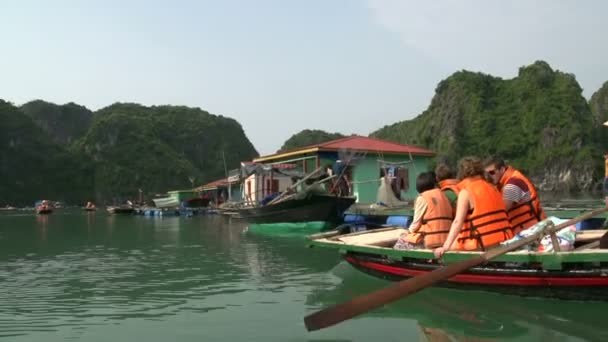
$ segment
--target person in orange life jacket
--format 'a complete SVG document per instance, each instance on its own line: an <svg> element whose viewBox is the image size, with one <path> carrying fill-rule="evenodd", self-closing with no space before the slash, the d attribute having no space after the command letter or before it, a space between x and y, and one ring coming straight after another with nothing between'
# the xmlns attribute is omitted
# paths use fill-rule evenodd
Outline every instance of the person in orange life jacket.
<svg viewBox="0 0 608 342"><path fill-rule="evenodd" d="M435 172L439 187L443 191L450 202L452 206L454 213L456 208L458 192L460 190L458 185L459 181L456 177L455 172L448 165L444 163L439 163L435 169Z"/></svg>
<svg viewBox="0 0 608 342"><path fill-rule="evenodd" d="M431 171L419 174L416 181L416 188L419 194L415 202L414 216L407 232L401 235L394 248L399 249L433 248L442 245L447 236L452 219L452 209L448 199L442 191L438 188L435 173Z"/></svg>
<svg viewBox="0 0 608 342"><path fill-rule="evenodd" d="M540 204L538 193L532 182L524 175L519 171L510 166L505 164L504 160L495 156L487 158L484 162L484 168L487 175L498 188L501 192L514 232L517 233L534 225L540 221L547 218Z"/></svg>
<svg viewBox="0 0 608 342"><path fill-rule="evenodd" d="M459 160L458 173L460 191L458 196L456 213L447 238L442 246L434 250L435 257L440 258L447 250L484 250L500 243L513 237L512 230L500 192L490 183L485 180L482 161L476 157L466 157Z"/></svg>

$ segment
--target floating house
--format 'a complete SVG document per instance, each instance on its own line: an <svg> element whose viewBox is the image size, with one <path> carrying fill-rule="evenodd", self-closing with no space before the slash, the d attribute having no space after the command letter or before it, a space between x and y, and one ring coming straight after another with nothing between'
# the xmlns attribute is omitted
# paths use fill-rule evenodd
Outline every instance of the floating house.
<svg viewBox="0 0 608 342"><path fill-rule="evenodd" d="M229 177L220 179L201 186L197 188L193 189L193 191L197 192L201 197L209 200L216 204L220 204L229 200L232 201L242 201L239 173L239 170L234 170L229 173Z"/></svg>
<svg viewBox="0 0 608 342"><path fill-rule="evenodd" d="M381 177L387 176L392 180L394 193L400 200L413 200L416 196L415 181L418 174L429 170L430 161L436 154L432 151L414 146L401 144L357 135L353 135L344 138L255 158L252 162L269 165L278 165L282 168L290 167L306 173L311 172L319 168L326 169L330 168L344 175L348 179L350 187L350 195L357 196L357 203L370 204L376 202ZM257 198L261 194L269 194L276 190L282 191L284 187L290 186L286 182L280 183L288 177L282 177L278 182L274 177L270 179L259 179L249 183L245 180L243 193L245 198Z"/></svg>
<svg viewBox="0 0 608 342"><path fill-rule="evenodd" d="M273 163L241 162L242 194L243 201L249 205L255 205L268 196L284 191L294 183L293 177L300 178L304 176L302 169L297 163Z"/></svg>

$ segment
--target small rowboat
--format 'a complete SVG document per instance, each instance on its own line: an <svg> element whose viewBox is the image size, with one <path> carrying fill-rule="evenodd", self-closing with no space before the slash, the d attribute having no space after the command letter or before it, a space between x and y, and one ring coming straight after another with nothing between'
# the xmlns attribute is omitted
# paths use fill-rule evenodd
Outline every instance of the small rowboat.
<svg viewBox="0 0 608 342"><path fill-rule="evenodd" d="M486 263L469 269L437 284L439 286L460 288L470 290L483 290L520 295L571 299L608 300L608 249L597 249L599 238L605 234L605 230L577 232L575 249L571 251L557 252L539 252L519 251L506 253ZM400 280L425 274L451 263L470 259L484 252L451 251L444 254L442 262L434 258L433 251L428 249L412 250L397 250L392 247L404 230L400 228L391 227L342 235L329 232L309 236L309 246L331 248L340 251L347 262L360 271L383 279Z"/></svg>
<svg viewBox="0 0 608 342"><path fill-rule="evenodd" d="M52 208L48 207L40 207L36 208L36 213L42 215L51 214L53 212Z"/></svg>

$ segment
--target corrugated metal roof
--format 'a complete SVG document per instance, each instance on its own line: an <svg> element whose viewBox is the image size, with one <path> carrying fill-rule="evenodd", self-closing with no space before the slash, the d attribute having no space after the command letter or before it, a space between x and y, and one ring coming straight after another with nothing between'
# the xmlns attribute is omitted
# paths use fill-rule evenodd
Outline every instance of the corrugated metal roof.
<svg viewBox="0 0 608 342"><path fill-rule="evenodd" d="M318 144L303 147L270 155L255 158L254 162L269 160L300 154L313 152L326 151L351 150L366 152L394 154L398 154L434 156L436 153L430 150L411 145L406 145L387 141L373 138L356 135L352 135L347 137Z"/></svg>

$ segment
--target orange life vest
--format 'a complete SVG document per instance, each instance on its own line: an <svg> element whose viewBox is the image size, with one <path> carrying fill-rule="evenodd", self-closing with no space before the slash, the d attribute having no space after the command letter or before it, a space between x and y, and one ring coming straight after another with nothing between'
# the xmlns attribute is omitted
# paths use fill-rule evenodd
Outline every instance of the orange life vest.
<svg viewBox="0 0 608 342"><path fill-rule="evenodd" d="M466 189L470 197L473 204L473 210L467 214L463 227L457 238L454 249L461 250L484 250L501 242L512 238L513 234L501 193L491 184L479 176L475 177L467 178L460 183L461 189Z"/></svg>
<svg viewBox="0 0 608 342"><path fill-rule="evenodd" d="M510 179L515 178L521 179L527 185L531 199L528 201L514 204L508 211L508 216L514 231L514 233L518 233L522 230L526 229L546 218L546 216L540 205L536 189L530 180L517 170L509 166L501 178L499 187L502 189Z"/></svg>
<svg viewBox="0 0 608 342"><path fill-rule="evenodd" d="M447 197L439 188L423 191L420 195L425 199L427 206L425 213L423 215L420 228L414 233L407 234L405 241L415 244L424 243L425 248L435 248L443 245L448 235L452 221L452 207Z"/></svg>
<svg viewBox="0 0 608 342"><path fill-rule="evenodd" d="M446 189L452 190L455 194L459 194L460 188L459 181L455 179L446 179L439 182L439 186L441 190L448 190Z"/></svg>

